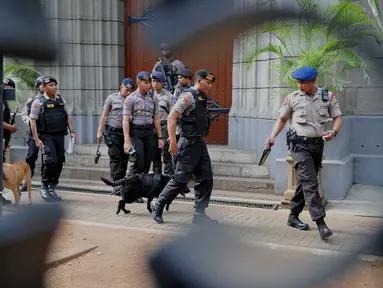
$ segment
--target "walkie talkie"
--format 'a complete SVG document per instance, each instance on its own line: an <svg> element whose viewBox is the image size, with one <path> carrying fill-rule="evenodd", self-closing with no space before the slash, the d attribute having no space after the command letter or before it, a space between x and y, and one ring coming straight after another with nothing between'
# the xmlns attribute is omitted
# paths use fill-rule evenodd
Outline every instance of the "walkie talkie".
<svg viewBox="0 0 383 288"><path fill-rule="evenodd" d="M323 102L327 102L329 99L329 91L327 87L328 86L326 86L322 88L322 94L321 92L322 100Z"/></svg>

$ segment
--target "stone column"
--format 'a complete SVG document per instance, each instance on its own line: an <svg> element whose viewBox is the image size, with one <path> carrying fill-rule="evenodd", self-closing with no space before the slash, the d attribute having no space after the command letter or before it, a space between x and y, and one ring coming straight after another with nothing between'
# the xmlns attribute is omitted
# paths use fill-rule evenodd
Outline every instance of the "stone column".
<svg viewBox="0 0 383 288"><path fill-rule="evenodd" d="M284 193L284 198L281 202L282 206L286 209L290 209L290 203L295 193L296 187L296 176L294 166L294 162L290 152L286 158L286 162L288 162L288 188ZM322 169L320 168L318 172L318 187L319 193L323 203L323 205L327 205L327 200L324 196L324 192L322 186L321 180L322 176ZM307 210L307 206L306 204L304 210ZM322 163L324 159L324 155L322 158Z"/></svg>
<svg viewBox="0 0 383 288"><path fill-rule="evenodd" d="M74 129L77 135L77 144L91 144L96 143L96 133L103 105L107 96L113 92L118 91L119 85L124 77L125 60L124 55L124 1L118 0L42 0L42 6L55 36L60 44L60 53L56 60L50 63L44 62L35 62L36 68L46 75L51 75L57 79L59 92L65 99L73 120ZM36 33L44 33L44 31L36 31Z"/></svg>

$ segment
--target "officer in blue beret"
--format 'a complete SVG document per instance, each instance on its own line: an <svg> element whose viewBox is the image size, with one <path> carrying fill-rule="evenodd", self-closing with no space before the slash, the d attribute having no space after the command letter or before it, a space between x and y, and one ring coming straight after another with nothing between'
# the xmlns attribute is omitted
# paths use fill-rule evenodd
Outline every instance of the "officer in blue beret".
<svg viewBox="0 0 383 288"><path fill-rule="evenodd" d="M162 132L164 139L164 148L162 149L158 148L155 142L155 149L153 161L153 172L156 174L162 174L162 163L164 163L164 174L172 176L174 172L172 158L168 150L169 150L167 124L167 118L174 104L173 95L168 90L164 88L165 82L165 78L161 72L155 71L151 73L151 81L153 93L156 99L158 99L160 121Z"/></svg>
<svg viewBox="0 0 383 288"><path fill-rule="evenodd" d="M288 132L287 137L287 143L294 161L294 167L296 171L296 189L295 194L291 201L290 212L287 225L302 230L309 230L309 225L301 221L298 217L302 211L306 202L312 220L316 222L321 239L326 239L332 235L332 231L329 229L324 220L326 214L322 200L318 190L318 182L317 175L321 165L324 146L324 142L330 141L336 136L342 125L342 114L335 96L325 88L319 88L316 84L316 79L318 75L318 71L313 67L309 66L304 66L292 72L292 77L296 80L299 90L287 95L280 110L280 116L270 136L266 141L266 148L270 149L277 136L283 129L287 121L291 118L291 127ZM333 129L325 131L325 123L328 116L333 119Z"/></svg>
<svg viewBox="0 0 383 288"><path fill-rule="evenodd" d="M125 78L121 83L119 91L111 94L107 97L103 108L104 110L100 120L97 135L98 143L102 144L102 139L104 134L105 142L108 148L108 153L110 161L110 168L111 178L116 181L125 177L129 160L129 156L124 151L124 138L122 120L123 122L123 108L125 99L135 90L135 84L133 79L129 78ZM118 194L121 187L113 187L113 191L112 194Z"/></svg>
<svg viewBox="0 0 383 288"><path fill-rule="evenodd" d="M145 71L142 71L137 74L137 89L125 99L123 111L124 150L128 155L132 146L134 147L136 152L132 155L130 155L131 167L130 165L129 175L148 173L154 156L154 146L157 141L156 146L161 149L165 146L160 123L158 100L154 94L150 92L151 88L151 78L149 73ZM143 204L143 201L140 197L137 201ZM157 135L158 141L155 140L155 134Z"/></svg>

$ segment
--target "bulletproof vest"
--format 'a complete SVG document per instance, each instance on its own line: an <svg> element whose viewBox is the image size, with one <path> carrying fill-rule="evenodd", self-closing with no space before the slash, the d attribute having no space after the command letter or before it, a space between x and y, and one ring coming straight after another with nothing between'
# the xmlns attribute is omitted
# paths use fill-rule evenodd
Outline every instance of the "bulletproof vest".
<svg viewBox="0 0 383 288"><path fill-rule="evenodd" d="M4 105L3 120L4 122L9 124L10 123L11 115L11 111L7 101L4 101ZM11 132L5 129L3 129L3 138L7 140L10 140L11 136Z"/></svg>
<svg viewBox="0 0 383 288"><path fill-rule="evenodd" d="M191 111L189 115L182 114L180 118L180 125L182 134L185 138L202 137L207 136L209 128L207 112L207 97L193 89L186 89L183 93L189 92L192 94L195 101L195 109Z"/></svg>
<svg viewBox="0 0 383 288"><path fill-rule="evenodd" d="M43 94L38 98L42 103L39 119L37 121L37 130L39 133L54 134L67 134L67 114L64 108L65 104L61 97L54 99L46 99Z"/></svg>
<svg viewBox="0 0 383 288"><path fill-rule="evenodd" d="M172 63L175 59L174 59L170 61L166 61L162 59L160 59L160 63L163 66L166 76L169 76L172 82L173 88L177 83L178 81L177 70ZM162 72L159 66L155 69L160 72Z"/></svg>

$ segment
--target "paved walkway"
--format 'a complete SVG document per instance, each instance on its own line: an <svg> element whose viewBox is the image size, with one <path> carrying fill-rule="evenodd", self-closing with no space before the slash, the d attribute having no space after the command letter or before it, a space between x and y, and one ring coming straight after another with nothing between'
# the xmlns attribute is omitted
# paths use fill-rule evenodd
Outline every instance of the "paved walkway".
<svg viewBox="0 0 383 288"><path fill-rule="evenodd" d="M271 210L214 205L210 205L207 212L211 217L218 220L221 224L233 227L240 239L252 242L273 244L320 249L343 252L349 252L355 249L372 233L378 230L383 224L383 219L352 216L328 213L326 221L335 234L326 242L320 239L315 223L311 222L308 212L303 212L301 219L309 224L311 229L307 231L300 231L286 226L286 222L289 210ZM77 220L108 225L118 225L124 227L149 228L166 232L186 232L191 224L193 203L173 202L169 212L164 212L164 219L165 223L161 225L154 222L146 209L146 204L131 204L126 206L132 213L127 215L121 214L117 216L115 213L119 197L104 195L85 194L76 192L59 192L63 198L62 203L66 210L65 220ZM42 201L35 189L32 193L34 204ZM27 202L27 194L23 193L21 201L24 206ZM12 193L5 193L5 197L13 201ZM7 207L5 211L13 211L14 207Z"/></svg>

